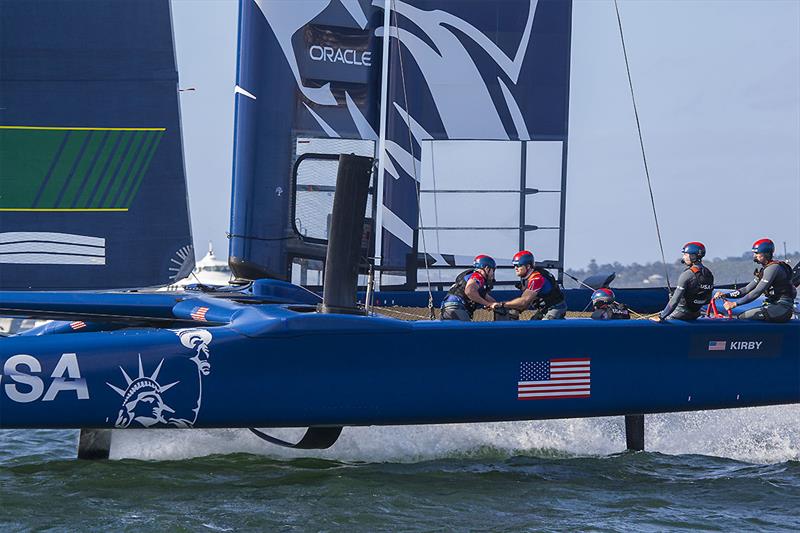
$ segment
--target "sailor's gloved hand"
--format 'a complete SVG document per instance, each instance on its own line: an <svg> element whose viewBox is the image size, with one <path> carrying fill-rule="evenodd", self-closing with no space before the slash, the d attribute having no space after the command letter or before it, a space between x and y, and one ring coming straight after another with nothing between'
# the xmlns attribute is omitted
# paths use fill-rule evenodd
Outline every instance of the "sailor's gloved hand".
<svg viewBox="0 0 800 533"><path fill-rule="evenodd" d="M660 315L656 315L651 317L650 316L650 320L655 322L660 323L664 322Z"/></svg>
<svg viewBox="0 0 800 533"><path fill-rule="evenodd" d="M726 294L721 291L718 291L714 294L713 299L724 299Z"/></svg>
<svg viewBox="0 0 800 533"><path fill-rule="evenodd" d="M737 306L736 302L728 301L726 300L723 305L725 309L729 311L736 307Z"/></svg>

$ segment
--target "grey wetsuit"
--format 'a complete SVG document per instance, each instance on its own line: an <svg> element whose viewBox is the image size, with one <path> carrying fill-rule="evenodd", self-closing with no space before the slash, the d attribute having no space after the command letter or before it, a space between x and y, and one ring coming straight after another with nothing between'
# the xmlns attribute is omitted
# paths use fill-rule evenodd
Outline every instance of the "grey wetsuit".
<svg viewBox="0 0 800 533"><path fill-rule="evenodd" d="M764 267L748 285L741 289L725 294L726 298L738 299L737 305L742 305L754 301L762 295L767 294L764 303L758 308L747 310L737 316L741 319L758 320L770 322L785 322L790 320L793 314L794 300L796 296L796 290L791 284L791 269L783 263L777 262L771 262Z"/></svg>
<svg viewBox="0 0 800 533"><path fill-rule="evenodd" d="M714 281L710 270L699 263L686 269L678 279L676 287L666 307L658 314L662 320L666 319L688 321L693 321L701 315L700 308L710 301Z"/></svg>

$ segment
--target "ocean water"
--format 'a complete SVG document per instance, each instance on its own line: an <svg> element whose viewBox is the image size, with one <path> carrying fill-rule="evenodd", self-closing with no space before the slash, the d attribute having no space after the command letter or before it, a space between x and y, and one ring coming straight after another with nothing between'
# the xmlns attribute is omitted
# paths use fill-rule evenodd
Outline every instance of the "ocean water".
<svg viewBox="0 0 800 533"><path fill-rule="evenodd" d="M77 431L0 430L0 531L249 531L547 531L566 530L623 531L707 530L716 531L800 531L800 405L646 416L646 453L625 452L622 417L514 423L400 427L345 428L341 439L329 450L299 452L273 447L244 430L131 430L114 432L111 461L75 461ZM282 437L300 436L298 430L275 430Z"/></svg>

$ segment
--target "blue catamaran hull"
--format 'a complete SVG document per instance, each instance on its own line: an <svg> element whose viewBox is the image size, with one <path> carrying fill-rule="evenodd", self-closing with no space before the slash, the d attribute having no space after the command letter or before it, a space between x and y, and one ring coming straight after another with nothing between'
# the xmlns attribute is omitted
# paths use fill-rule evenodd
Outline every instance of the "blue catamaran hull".
<svg viewBox="0 0 800 533"><path fill-rule="evenodd" d="M146 329L0 339L0 428L249 427L381 425L522 420L682 411L800 403L800 324L731 323L723 320L661 325L648 322L600 323L588 320L473 324L430 322L409 323L386 318L302 313L277 305L248 306L195 298L176 305L199 318L229 316L226 326L169 329ZM557 365L577 361L576 378L555 382ZM525 374L532 365L548 368L549 376ZM524 392L536 381L544 383L537 397Z"/></svg>

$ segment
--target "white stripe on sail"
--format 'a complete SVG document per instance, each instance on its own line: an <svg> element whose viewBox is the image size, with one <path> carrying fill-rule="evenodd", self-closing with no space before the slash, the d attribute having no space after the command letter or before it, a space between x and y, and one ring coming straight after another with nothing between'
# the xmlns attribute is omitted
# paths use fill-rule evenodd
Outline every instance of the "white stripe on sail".
<svg viewBox="0 0 800 533"><path fill-rule="evenodd" d="M0 244L6 243L30 241L42 241L62 243L104 247L106 242L104 238L81 235L63 233L47 232L4 232L0 234Z"/></svg>
<svg viewBox="0 0 800 533"><path fill-rule="evenodd" d="M373 129L369 122L363 115L358 107L351 97L349 93L345 92L347 108L351 116L351 117L359 132L360 139L369 140L378 140L378 134Z"/></svg>
<svg viewBox="0 0 800 533"><path fill-rule="evenodd" d="M105 257L49 254L22 253L10 254L0 255L0 264L42 264L65 265L105 265Z"/></svg>
<svg viewBox="0 0 800 533"><path fill-rule="evenodd" d="M498 77L497 80L500 86L515 127L519 140L529 140L530 136L521 111L513 95L506 85L502 78Z"/></svg>
<svg viewBox="0 0 800 533"><path fill-rule="evenodd" d="M74 255L86 255L100 257L104 257L105 253L105 249L96 247L46 242L19 242L10 244L0 244L0 255L14 253L48 253Z"/></svg>
<svg viewBox="0 0 800 533"><path fill-rule="evenodd" d="M303 103L304 105L309 112L312 116L318 123L325 133L331 137L335 138L339 138L341 136L313 110L304 102Z"/></svg>
<svg viewBox="0 0 800 533"><path fill-rule="evenodd" d="M242 94L242 95L252 99L252 100L256 100L257 98L253 94L239 86L240 85L236 85L234 89L234 93Z"/></svg>
<svg viewBox="0 0 800 533"><path fill-rule="evenodd" d="M383 228L385 229L397 237L407 245L412 246L413 244L413 229L408 225L387 207L384 205L382 210L383 214Z"/></svg>
<svg viewBox="0 0 800 533"><path fill-rule="evenodd" d="M441 254L429 253L430 256L433 260L433 264L430 266L436 266L449 265Z"/></svg>

